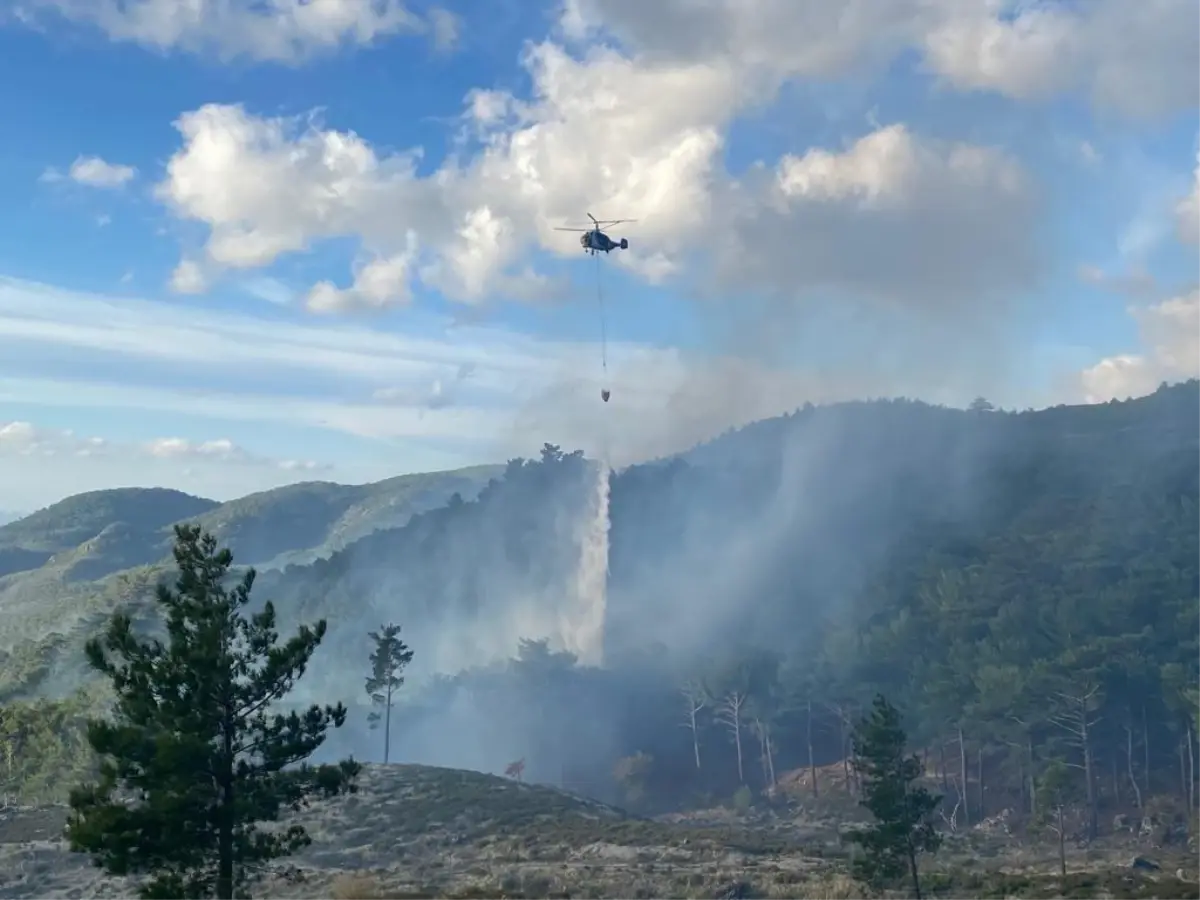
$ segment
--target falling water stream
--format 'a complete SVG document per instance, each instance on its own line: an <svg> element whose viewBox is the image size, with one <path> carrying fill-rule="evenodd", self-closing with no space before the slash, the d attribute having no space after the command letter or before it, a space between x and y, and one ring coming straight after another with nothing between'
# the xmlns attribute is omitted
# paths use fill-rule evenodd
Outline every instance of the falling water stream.
<svg viewBox="0 0 1200 900"><path fill-rule="evenodd" d="M577 568L572 600L562 623L562 636L565 649L575 654L583 665L599 666L603 664L604 652L604 632L606 616L610 526L609 503L611 469L605 461L597 464L596 483L591 503L581 521L580 546L580 560Z"/></svg>

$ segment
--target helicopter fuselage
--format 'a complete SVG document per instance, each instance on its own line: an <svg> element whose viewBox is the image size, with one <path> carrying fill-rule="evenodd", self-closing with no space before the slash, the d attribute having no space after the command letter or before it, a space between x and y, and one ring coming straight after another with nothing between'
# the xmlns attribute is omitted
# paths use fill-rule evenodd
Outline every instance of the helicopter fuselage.
<svg viewBox="0 0 1200 900"><path fill-rule="evenodd" d="M615 242L599 229L583 232L580 236L580 243L583 250L593 253L600 252L608 253L615 249L628 249L628 241L623 238Z"/></svg>

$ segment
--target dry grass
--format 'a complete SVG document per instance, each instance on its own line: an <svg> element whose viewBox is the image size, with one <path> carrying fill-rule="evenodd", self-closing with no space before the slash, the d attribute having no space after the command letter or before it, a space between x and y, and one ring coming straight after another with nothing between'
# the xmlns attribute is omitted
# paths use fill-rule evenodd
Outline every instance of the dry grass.
<svg viewBox="0 0 1200 900"><path fill-rule="evenodd" d="M871 896L847 874L848 860L836 837L840 819L790 808L738 817L712 810L652 821L555 790L471 772L416 766L367 766L357 794L320 803L297 817L314 839L311 848L271 868L251 892L258 898L334 897L340 900L403 900L433 896L467 900L486 897L525 898L683 897L842 898ZM949 841L944 851L924 864L928 896L1023 897L1199 897L1190 862L1187 882L1168 875L1182 863L1160 856L1164 871L1146 877L1128 870L1129 847L1073 852L1068 882L1058 883L1054 854L1030 843L973 832L969 840ZM82 857L67 852L58 837L65 812L60 807L0 815L0 900L57 896L117 897L132 894L130 883L103 876Z"/></svg>

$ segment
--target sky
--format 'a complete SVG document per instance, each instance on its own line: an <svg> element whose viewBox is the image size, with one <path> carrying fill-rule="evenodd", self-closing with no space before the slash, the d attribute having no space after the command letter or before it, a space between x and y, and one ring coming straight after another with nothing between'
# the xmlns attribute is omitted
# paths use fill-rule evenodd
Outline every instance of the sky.
<svg viewBox="0 0 1200 900"><path fill-rule="evenodd" d="M546 440L625 464L683 449L726 429L813 402L897 395L962 406L980 394L1009 409L1126 398L1199 373L1200 3L1178 0L450 0L0 0L0 408L0 510L29 512L77 491L163 485L222 500L297 480L356 482L533 454ZM567 231L588 215L636 220L608 229L630 249L592 260Z"/></svg>

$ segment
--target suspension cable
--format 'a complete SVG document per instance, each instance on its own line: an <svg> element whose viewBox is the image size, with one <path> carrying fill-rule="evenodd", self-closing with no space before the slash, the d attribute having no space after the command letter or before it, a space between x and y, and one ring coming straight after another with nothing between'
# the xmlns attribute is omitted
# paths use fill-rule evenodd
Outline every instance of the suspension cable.
<svg viewBox="0 0 1200 900"><path fill-rule="evenodd" d="M595 261L596 289L601 335L602 374L607 382L607 338L606 313L602 281L601 263L599 253L592 253Z"/></svg>

